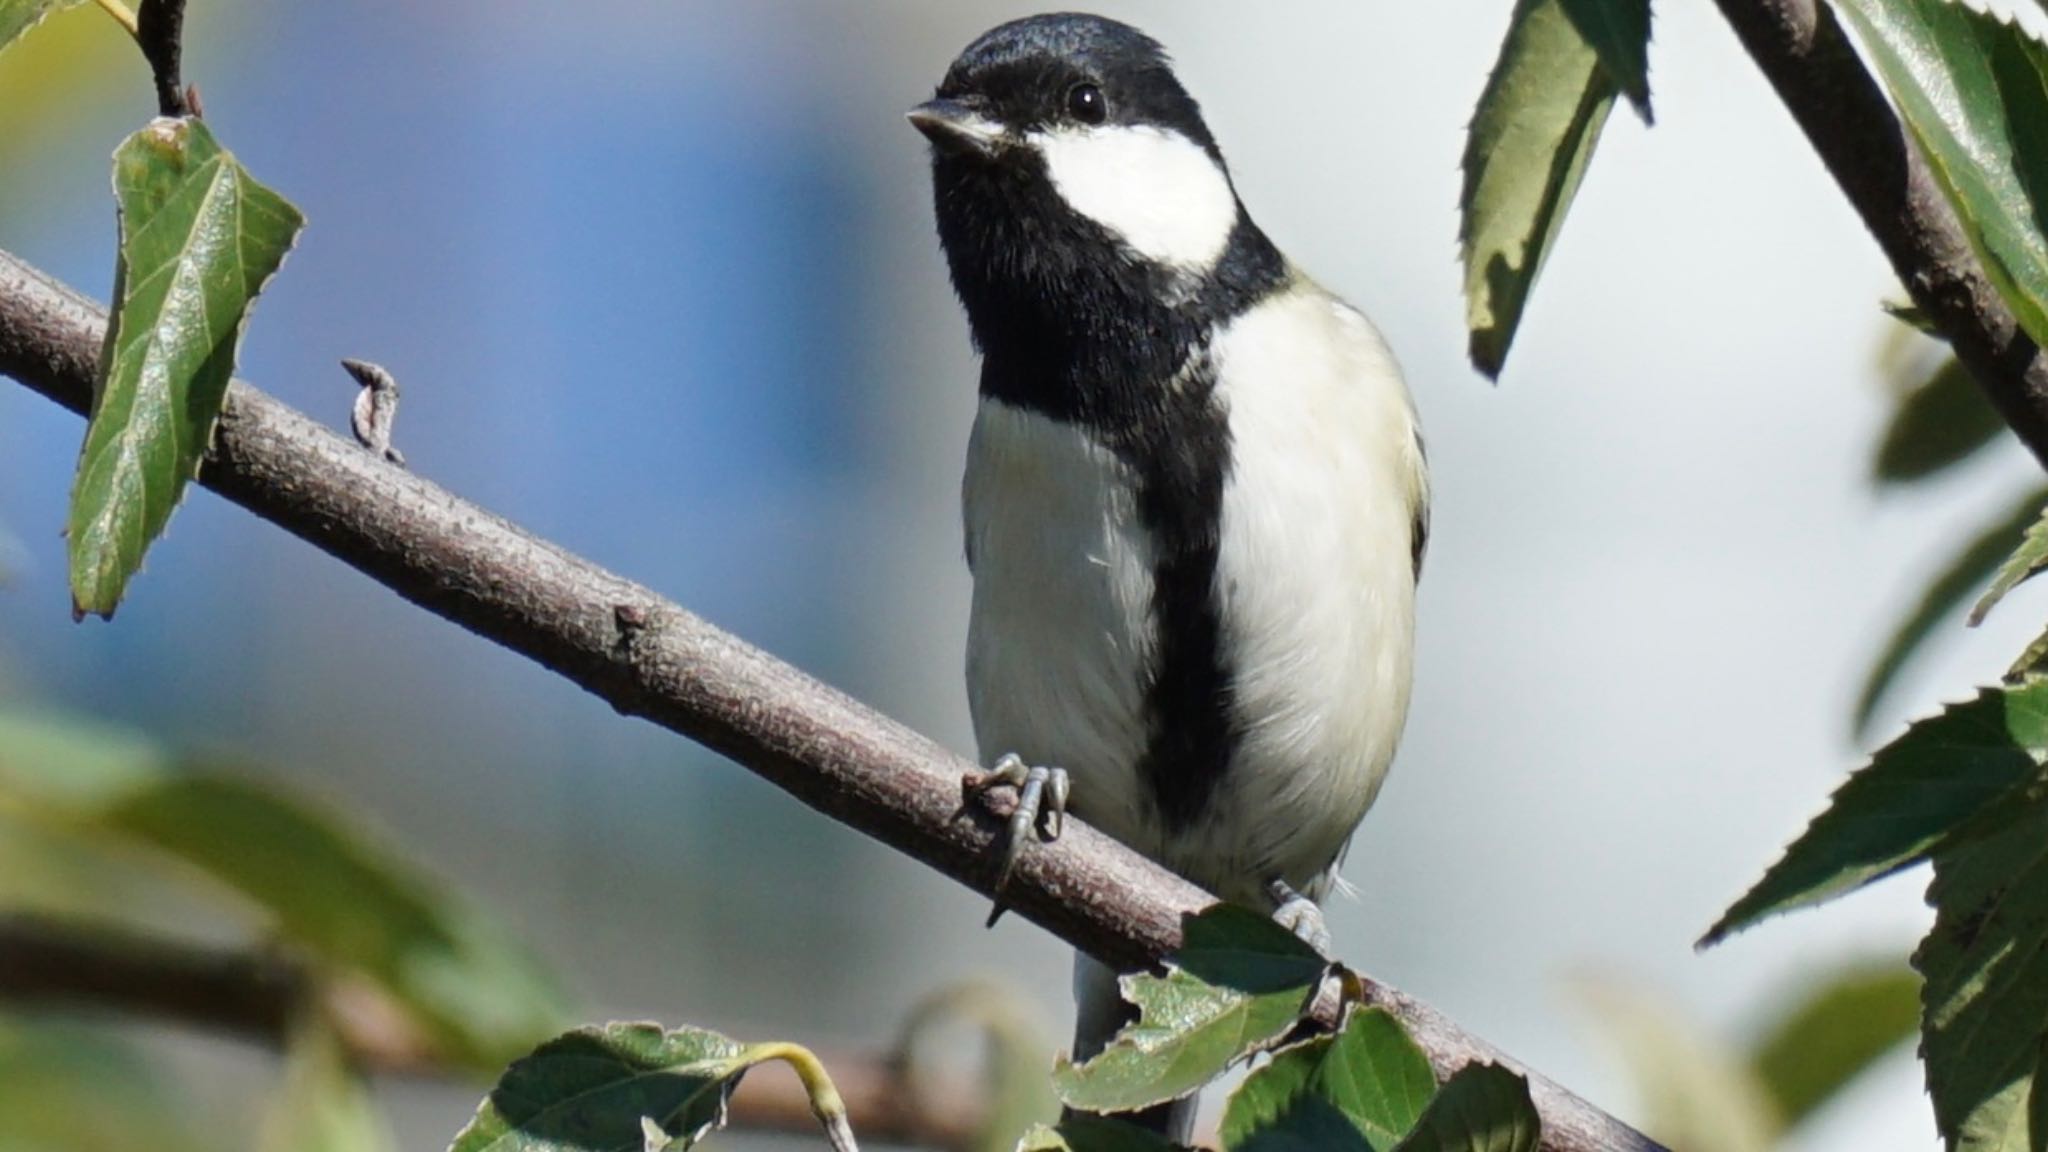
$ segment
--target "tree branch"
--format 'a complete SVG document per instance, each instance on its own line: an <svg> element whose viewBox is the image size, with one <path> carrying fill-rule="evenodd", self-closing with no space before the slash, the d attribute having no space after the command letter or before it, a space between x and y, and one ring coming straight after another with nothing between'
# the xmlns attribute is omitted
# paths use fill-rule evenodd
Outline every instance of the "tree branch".
<svg viewBox="0 0 2048 1152"><path fill-rule="evenodd" d="M2048 357L2028 338L1982 268L1962 226L1875 79L1867 71L1829 8L1812 0L1717 0L1720 9L1874 236L1914 302L1934 320L2003 418L2037 459L2048 467Z"/></svg>
<svg viewBox="0 0 2048 1152"><path fill-rule="evenodd" d="M108 929L87 928L28 917L0 916L0 1003L114 1011L188 1025L281 1051L291 1039L294 1018L314 995L354 1065L365 1073L469 1080L471 1076L435 1059L429 1043L383 1002L372 1005L323 984L283 956L179 944ZM942 1102L920 1088L906 1062L890 1054L836 1053L823 1056L857 1133L880 1143L963 1150L976 1147L986 1102L948 1094ZM766 1068L746 1078L732 1102L727 1123L736 1129L811 1134L819 1128L806 1093L793 1075Z"/></svg>
<svg viewBox="0 0 2048 1152"><path fill-rule="evenodd" d="M363 572L420 606L534 660L631 715L646 718L732 758L809 805L989 896L1005 793L991 806L961 803L961 779L973 764L637 585L559 548L326 430L307 417L242 382L233 383L201 483ZM1026 851L1002 896L1008 907L1085 951L1126 968L1151 963L1179 945L1182 919L1214 902L1211 895L1080 822L1070 820L1060 841ZM5 252L0 252L0 370L81 415L88 411L105 316L95 304ZM1658 1145L1538 1075L1530 1074L1549 1152L1656 1152ZM1402 1019L1442 1075L1476 1059L1521 1066L1398 991L1368 982L1369 998Z"/></svg>

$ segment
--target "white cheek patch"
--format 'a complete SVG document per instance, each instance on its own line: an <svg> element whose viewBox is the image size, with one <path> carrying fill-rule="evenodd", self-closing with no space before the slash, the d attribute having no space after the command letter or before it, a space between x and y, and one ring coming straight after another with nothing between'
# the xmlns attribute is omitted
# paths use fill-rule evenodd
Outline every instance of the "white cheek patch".
<svg viewBox="0 0 2048 1152"><path fill-rule="evenodd" d="M1053 187L1071 208L1113 232L1138 255L1155 262L1193 271L1206 271L1221 257L1239 216L1235 197L1225 173L1200 146L1179 133L1150 127L1108 126L1083 128L1067 127L1034 134L1031 138L1044 157Z"/></svg>

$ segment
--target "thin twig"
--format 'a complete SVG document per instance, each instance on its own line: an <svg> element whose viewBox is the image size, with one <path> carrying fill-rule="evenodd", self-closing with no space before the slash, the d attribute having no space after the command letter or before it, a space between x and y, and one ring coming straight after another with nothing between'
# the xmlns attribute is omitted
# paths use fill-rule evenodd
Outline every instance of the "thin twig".
<svg viewBox="0 0 2048 1152"><path fill-rule="evenodd" d="M185 0L140 0L132 30L151 68L161 117L182 117L192 114L181 73L182 35Z"/></svg>
<svg viewBox="0 0 2048 1152"><path fill-rule="evenodd" d="M96 0L97 5L133 37L138 35L137 15L120 0Z"/></svg>
<svg viewBox="0 0 2048 1152"><path fill-rule="evenodd" d="M2048 467L2048 359L2028 338L1982 268L1961 225L1878 85L1859 59L1829 8L1812 0L1717 0L1719 7L1881 247L1912 299L1939 327L2001 415L2036 458Z"/></svg>
<svg viewBox="0 0 2048 1152"><path fill-rule="evenodd" d="M232 384L201 483L367 574L416 604L534 660L631 715L644 717L730 757L816 810L883 841L984 895L993 895L993 868L1006 803L963 805L959 780L974 766L937 744L713 626L675 604L376 457L245 383ZM1059 841L1026 852L1002 890L1005 905L1083 950L1124 969L1150 964L1179 946L1183 919L1214 902L1212 896L1080 821L1069 821ZM0 251L0 370L81 415L89 410L94 366L106 322L100 307L11 255ZM1549 1152L1648 1152L1658 1145L1553 1083L1531 1073ZM1392 988L1368 984L1369 997L1401 1018L1442 1074L1476 1058L1524 1067Z"/></svg>

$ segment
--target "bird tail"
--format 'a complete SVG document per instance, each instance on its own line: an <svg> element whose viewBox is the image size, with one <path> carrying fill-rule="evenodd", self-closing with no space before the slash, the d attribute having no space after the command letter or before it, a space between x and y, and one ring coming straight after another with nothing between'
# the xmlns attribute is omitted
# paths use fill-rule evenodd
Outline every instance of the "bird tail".
<svg viewBox="0 0 2048 1152"><path fill-rule="evenodd" d="M1119 972L1078 951L1075 955L1073 986L1077 1009L1072 1058L1077 1064L1098 1055L1122 1028L1136 1019L1136 1008L1123 999L1119 987ZM1200 1093L1192 1093L1185 1097L1133 1113L1119 1114L1118 1118L1154 1131L1176 1145L1191 1146Z"/></svg>

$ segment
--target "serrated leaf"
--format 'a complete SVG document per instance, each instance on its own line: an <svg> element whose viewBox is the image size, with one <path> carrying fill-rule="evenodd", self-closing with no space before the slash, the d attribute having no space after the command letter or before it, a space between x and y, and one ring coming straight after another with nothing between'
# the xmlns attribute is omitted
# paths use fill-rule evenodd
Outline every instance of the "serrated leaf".
<svg viewBox="0 0 2048 1152"><path fill-rule="evenodd" d="M1537 1152L1541 1142L1541 1121L1530 1095L1526 1079L1497 1065L1474 1063L1463 1067L1443 1085L1412 1132L1396 1146L1395 1152Z"/></svg>
<svg viewBox="0 0 2048 1152"><path fill-rule="evenodd" d="M1087 1112L1126 1112L1174 1100L1203 1086L1238 1059L1260 1051L1283 1036L1299 1019L1329 965L1317 952L1268 917L1232 905L1217 905L1185 921L1183 946L1165 976L1139 975L1123 979L1124 996L1139 1008L1139 1017L1096 1057L1077 1066L1062 1059L1054 1071L1053 1086L1065 1105Z"/></svg>
<svg viewBox="0 0 2048 1152"><path fill-rule="evenodd" d="M0 0L0 50L3 50L44 19L55 12L74 6L84 0Z"/></svg>
<svg viewBox="0 0 2048 1152"><path fill-rule="evenodd" d="M449 1152L639 1152L644 1148L685 1150L724 1120L726 1099L748 1066L742 1045L712 1031L689 1028L666 1030L650 1023L613 1023L600 1028L582 1028L552 1039L508 1067L473 1119L452 1142ZM658 1143L642 1123L649 1120L667 1142Z"/></svg>
<svg viewBox="0 0 2048 1152"><path fill-rule="evenodd" d="M1988 273L2031 338L2048 344L2048 244L2034 199L2048 189L2048 50L2014 25L1950 0L1838 0L1833 6L1853 25L1928 161L1937 183L1959 215Z"/></svg>
<svg viewBox="0 0 2048 1152"><path fill-rule="evenodd" d="M1920 977L1895 960L1855 962L1823 975L1785 1012L1752 1049L1749 1064L1758 1083L1766 1090L1784 1127L1797 1126L1884 1055L1912 1037L1917 1027Z"/></svg>
<svg viewBox="0 0 2048 1152"><path fill-rule="evenodd" d="M2032 1088L2043 1075L2043 1051L2048 1042L2048 802L2034 795L2012 801L1996 826L1936 851L1928 898L1936 912L1935 926L1914 955L1914 966L1924 975L1922 1049L1938 1127L1952 1152L2009 1152L2048 1145L2048 1128L2031 1123L2030 1115L2042 1108Z"/></svg>
<svg viewBox="0 0 2048 1152"><path fill-rule="evenodd" d="M2048 680L2011 688L1981 690L1975 698L1917 722L1848 778L1822 813L1759 882L1724 914L1701 941L1703 948L1778 912L1821 903L1927 858L1943 840L2000 797L2035 778L2048 743Z"/></svg>
<svg viewBox="0 0 2048 1152"><path fill-rule="evenodd" d="M1378 1008L1353 1011L1342 1032L1279 1051L1266 1065L1254 1071L1232 1095L1222 1119L1221 1138L1224 1149L1271 1148L1282 1142L1325 1143L1331 1135L1331 1116L1355 1130L1355 1143L1378 1152L1389 1150L1416 1124L1438 1086L1428 1061L1397 1020Z"/></svg>
<svg viewBox="0 0 2048 1152"><path fill-rule="evenodd" d="M1499 377L1531 289L1554 242L1612 106L1617 89L1599 57L1558 0L1519 0L1497 61L1479 101L1463 152L1460 236L1471 360L1488 377Z"/></svg>
<svg viewBox="0 0 2048 1152"><path fill-rule="evenodd" d="M92 832L170 854L257 906L271 930L331 964L363 974L404 1005L450 1058L489 1072L561 1026L563 996L535 959L478 912L353 833L331 816L257 785L185 763L148 741L92 724L0 709L0 801L62 828Z"/></svg>
<svg viewBox="0 0 2048 1152"><path fill-rule="evenodd" d="M160 118L122 143L113 157L121 239L115 279L115 302L72 496L67 528L74 613L111 616L150 543L160 534L201 463L222 407L250 306L294 243L304 219L290 203L252 179L199 120Z"/></svg>
<svg viewBox="0 0 2048 1152"><path fill-rule="evenodd" d="M1969 618L1971 626L1977 626L2008 592L2048 567L2048 509L2027 528L2018 546L1999 567L1990 586L1971 611Z"/></svg>
<svg viewBox="0 0 2048 1152"><path fill-rule="evenodd" d="M1902 394L1888 422L1873 461L1873 476L1881 485L1920 481L1967 459L1996 440L2008 428L1969 373L1953 355L1946 356L1924 382Z"/></svg>
<svg viewBox="0 0 2048 1152"><path fill-rule="evenodd" d="M1769 1152L1781 1126L1765 1092L1733 1047L1708 1034L1671 1001L1610 977L1574 980L1572 988L1627 1071L1642 1113L1641 1129L1665 1147L1693 1152Z"/></svg>
<svg viewBox="0 0 2048 1152"><path fill-rule="evenodd" d="M1177 1146L1160 1135L1145 1128L1109 1117L1074 1113L1067 1116L1056 1126L1037 1124L1028 1129L1015 1145L1016 1152L1169 1152Z"/></svg>
<svg viewBox="0 0 2048 1152"><path fill-rule="evenodd" d="M1864 735L1880 704L1906 666L1943 622L1955 614L1977 589L1988 581L2035 519L2048 497L2048 487L2029 491L2003 515L1972 538L1927 587L1919 603L1893 633L1865 680L1852 717L1856 733Z"/></svg>
<svg viewBox="0 0 2048 1152"><path fill-rule="evenodd" d="M1562 0L1564 11L1582 37L1594 50L1602 67L1616 87L1628 98L1646 124L1653 121L1648 78L1648 51L1651 29L1651 9L1649 0Z"/></svg>

